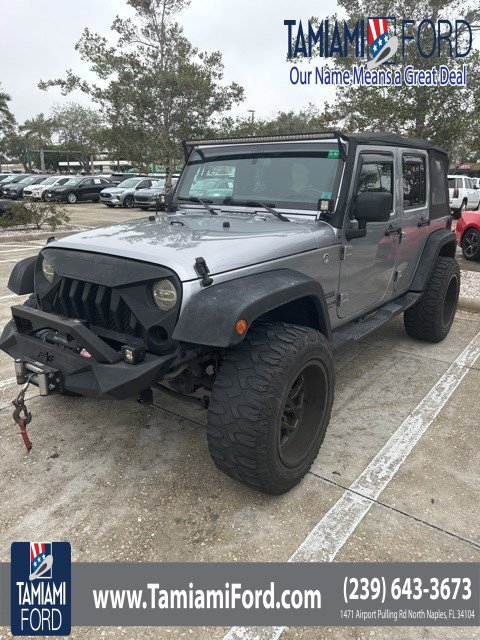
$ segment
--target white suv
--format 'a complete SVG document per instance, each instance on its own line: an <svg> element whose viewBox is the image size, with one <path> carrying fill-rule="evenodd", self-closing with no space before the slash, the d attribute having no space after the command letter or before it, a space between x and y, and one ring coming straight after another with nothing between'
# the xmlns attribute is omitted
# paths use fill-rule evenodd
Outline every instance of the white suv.
<svg viewBox="0 0 480 640"><path fill-rule="evenodd" d="M475 179L467 176L455 175L448 175L448 180L450 204L451 209L460 217L465 210L469 210L478 209L480 204L480 190L477 185Z"/></svg>
<svg viewBox="0 0 480 640"><path fill-rule="evenodd" d="M41 199L45 200L43 195L47 189L53 186L58 185L64 185L71 176L51 176L47 178L42 182L36 185L32 185L26 188L23 193L24 197L29 197L35 199Z"/></svg>

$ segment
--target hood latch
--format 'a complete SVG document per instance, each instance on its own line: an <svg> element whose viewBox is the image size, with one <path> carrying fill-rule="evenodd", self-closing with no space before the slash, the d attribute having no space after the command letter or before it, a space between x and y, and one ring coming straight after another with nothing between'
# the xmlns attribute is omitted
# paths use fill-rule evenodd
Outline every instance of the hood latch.
<svg viewBox="0 0 480 640"><path fill-rule="evenodd" d="M213 284L213 279L209 276L210 272L205 260L203 257L197 257L195 263L194 267L197 274L202 278L201 283L202 287L206 287Z"/></svg>

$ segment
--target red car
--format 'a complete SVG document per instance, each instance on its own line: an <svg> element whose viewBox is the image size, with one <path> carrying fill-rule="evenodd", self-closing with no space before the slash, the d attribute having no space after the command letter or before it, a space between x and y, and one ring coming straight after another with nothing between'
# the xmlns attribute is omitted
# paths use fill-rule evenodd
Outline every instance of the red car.
<svg viewBox="0 0 480 640"><path fill-rule="evenodd" d="M457 243L462 249L465 259L473 261L480 261L480 211L465 211L462 215L456 226L456 235Z"/></svg>

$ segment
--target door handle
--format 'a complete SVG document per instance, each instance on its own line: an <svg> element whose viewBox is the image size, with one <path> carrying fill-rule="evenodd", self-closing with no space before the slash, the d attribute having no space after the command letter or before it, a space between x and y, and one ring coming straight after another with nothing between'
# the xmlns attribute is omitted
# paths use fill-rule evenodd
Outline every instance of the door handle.
<svg viewBox="0 0 480 640"><path fill-rule="evenodd" d="M385 232L385 236L388 237L393 235L398 234L398 235L402 233L402 229L400 227L396 228L392 226L391 224Z"/></svg>
<svg viewBox="0 0 480 640"><path fill-rule="evenodd" d="M420 228L425 227L430 225L431 221L422 218L418 223L417 225L419 229Z"/></svg>

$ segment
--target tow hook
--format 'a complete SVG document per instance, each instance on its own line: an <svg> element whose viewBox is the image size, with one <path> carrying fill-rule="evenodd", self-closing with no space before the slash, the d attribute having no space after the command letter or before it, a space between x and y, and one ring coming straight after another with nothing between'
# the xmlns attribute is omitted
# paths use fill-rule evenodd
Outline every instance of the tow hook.
<svg viewBox="0 0 480 640"><path fill-rule="evenodd" d="M26 382L12 403L15 408L13 415L14 421L18 424L23 441L28 451L30 451L33 446L27 432L27 425L31 422L32 416L28 411L24 400L25 394L31 382L31 376L29 376Z"/></svg>

